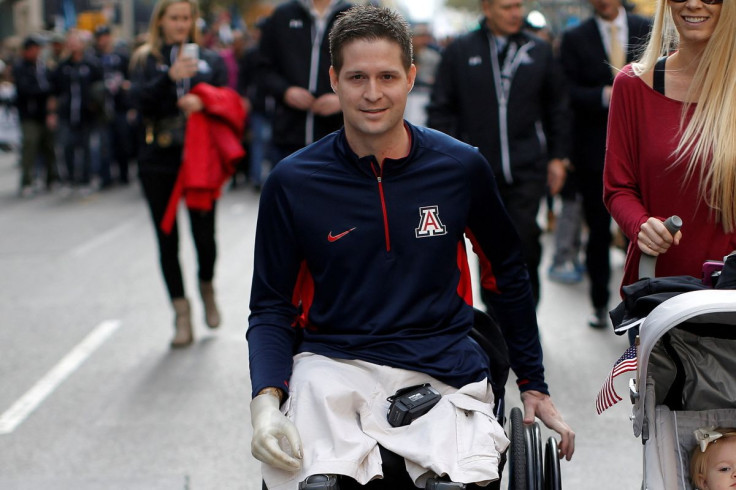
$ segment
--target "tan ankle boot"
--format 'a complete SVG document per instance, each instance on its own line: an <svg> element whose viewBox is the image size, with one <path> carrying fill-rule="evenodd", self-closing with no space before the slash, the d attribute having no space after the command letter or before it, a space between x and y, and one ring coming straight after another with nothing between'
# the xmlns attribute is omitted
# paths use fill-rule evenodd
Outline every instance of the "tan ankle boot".
<svg viewBox="0 0 736 490"><path fill-rule="evenodd" d="M190 310L190 305L187 298L182 297L173 299L172 302L175 313L175 334L170 344L172 348L180 348L188 346L193 342L193 333Z"/></svg>
<svg viewBox="0 0 736 490"><path fill-rule="evenodd" d="M221 320L218 308L216 304L213 283L212 281L200 281L199 286L202 299L204 304L205 320L209 328L213 329L219 327Z"/></svg>

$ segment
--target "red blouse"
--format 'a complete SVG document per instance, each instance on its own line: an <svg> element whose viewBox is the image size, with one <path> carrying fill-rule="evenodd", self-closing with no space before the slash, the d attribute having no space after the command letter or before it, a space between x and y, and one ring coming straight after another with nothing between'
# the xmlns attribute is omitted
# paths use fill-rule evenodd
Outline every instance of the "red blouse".
<svg viewBox="0 0 736 490"><path fill-rule="evenodd" d="M651 216L663 219L674 214L683 219L682 238L678 246L673 246L657 259L656 276L689 275L702 278L702 263L709 259L722 260L723 256L736 249L736 233L725 234L720 223L716 223L711 209L698 198L698 176L686 181L685 175L688 158L675 164L676 158L673 154L679 140L678 134L683 103L666 97L652 89L627 66L615 79L610 108L604 174L604 202L612 216L631 241L627 255L622 286L638 280L638 266L641 253L636 242L640 226Z"/></svg>

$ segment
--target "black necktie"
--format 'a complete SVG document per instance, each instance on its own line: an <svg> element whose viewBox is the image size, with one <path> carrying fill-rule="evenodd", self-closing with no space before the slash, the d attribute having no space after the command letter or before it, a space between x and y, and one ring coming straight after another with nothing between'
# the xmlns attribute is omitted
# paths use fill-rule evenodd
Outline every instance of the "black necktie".
<svg viewBox="0 0 736 490"><path fill-rule="evenodd" d="M501 67L503 67L507 53L508 53L509 43L508 41L497 41L498 45L497 53L499 65Z"/></svg>

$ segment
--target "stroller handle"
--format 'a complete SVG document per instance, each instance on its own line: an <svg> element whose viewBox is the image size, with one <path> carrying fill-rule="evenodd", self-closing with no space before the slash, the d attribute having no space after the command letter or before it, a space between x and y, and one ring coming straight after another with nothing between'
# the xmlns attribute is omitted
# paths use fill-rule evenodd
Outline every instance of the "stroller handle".
<svg viewBox="0 0 736 490"><path fill-rule="evenodd" d="M672 235L676 234L681 228L683 223L681 218L677 215L673 215L666 219L663 224Z"/></svg>

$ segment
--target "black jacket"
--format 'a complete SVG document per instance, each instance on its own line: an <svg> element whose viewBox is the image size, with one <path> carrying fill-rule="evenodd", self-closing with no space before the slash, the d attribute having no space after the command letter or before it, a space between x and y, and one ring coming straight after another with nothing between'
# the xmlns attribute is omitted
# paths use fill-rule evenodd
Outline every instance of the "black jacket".
<svg viewBox="0 0 736 490"><path fill-rule="evenodd" d="M114 112L122 113L127 111L130 107L128 92L121 87L122 81L129 80L128 68L130 60L128 54L117 50L110 53L96 51L95 56L102 69L104 79L106 83L105 92L105 110L107 113Z"/></svg>
<svg viewBox="0 0 736 490"><path fill-rule="evenodd" d="M263 114L265 114L272 109L267 105L267 96L264 89L256 80L256 73L258 57L258 47L254 46L247 50L238 61L238 91L242 96L247 97L251 105L251 110Z"/></svg>
<svg viewBox="0 0 736 490"><path fill-rule="evenodd" d="M613 76L595 18L591 17L580 25L566 31L563 35L560 50L560 60L568 83L572 113L572 127L575 143L572 150L571 159L576 169L593 171L602 173L605 154L608 114L608 107L603 107L602 96L603 87L613 85ZM649 20L636 15L627 14L628 32L627 63L631 62L640 54L640 50L646 42L650 27Z"/></svg>
<svg viewBox="0 0 736 490"><path fill-rule="evenodd" d="M32 62L22 59L13 66L13 73L17 93L16 104L19 116L21 120L33 120L39 122L45 122L47 111L47 101L52 91L52 86L49 75L44 65L40 62Z"/></svg>
<svg viewBox="0 0 736 490"><path fill-rule="evenodd" d="M495 42L484 22L480 29L461 36L446 48L439 67L428 111L428 125L479 148L492 167L500 186L516 181L546 180L546 166L549 158L567 158L569 141L569 115L567 94L562 73L548 43L527 33L521 32L509 37L505 68L510 85L507 96L499 89L502 69L495 54L491 59L491 46L495 50ZM507 100L504 117L503 97Z"/></svg>
<svg viewBox="0 0 736 490"><path fill-rule="evenodd" d="M103 75L101 67L94 58L85 55L80 61L75 61L71 58L64 59L53 73L53 83L58 105L57 109L59 118L74 127L93 124L102 111L104 95Z"/></svg>
<svg viewBox="0 0 736 490"><path fill-rule="evenodd" d="M337 15L351 6L347 3L339 0L331 5L326 29L321 35L317 49L312 49L315 26L309 11L304 2L293 0L276 8L264 24L260 41L257 74L257 81L265 92L276 98L276 110L273 126L273 141L275 145L300 148L342 127L342 114L325 117L287 107L283 102L284 93L291 86L298 86L308 89L316 97L332 92L329 76L330 60L328 34Z"/></svg>
<svg viewBox="0 0 736 490"><path fill-rule="evenodd" d="M163 46L161 59L149 53L143 61L134 65L131 70L131 86L130 95L132 103L144 122L175 118L181 114L177 104L178 98L198 83L203 82L220 87L227 83L227 70L224 62L218 54L210 50L200 49L199 72L186 84L173 82L167 74L171 64L171 46ZM177 148L172 147L162 150L151 144L146 144L144 136L145 124L143 124L139 136L139 164L142 170L166 170L177 171L181 157L181 147Z"/></svg>

